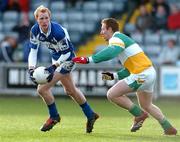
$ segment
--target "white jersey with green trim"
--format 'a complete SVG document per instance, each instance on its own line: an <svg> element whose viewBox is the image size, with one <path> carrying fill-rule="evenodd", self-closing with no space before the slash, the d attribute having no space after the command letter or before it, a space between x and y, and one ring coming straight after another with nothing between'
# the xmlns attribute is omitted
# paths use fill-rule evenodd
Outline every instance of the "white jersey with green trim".
<svg viewBox="0 0 180 142"><path fill-rule="evenodd" d="M145 54L138 44L131 38L127 36L126 35L119 32L115 32L112 37L109 41L109 47L115 46L121 48L121 51L119 55L118 56L123 66L128 69L130 73L134 73L135 74L139 73L143 71L153 65L151 61Z"/></svg>

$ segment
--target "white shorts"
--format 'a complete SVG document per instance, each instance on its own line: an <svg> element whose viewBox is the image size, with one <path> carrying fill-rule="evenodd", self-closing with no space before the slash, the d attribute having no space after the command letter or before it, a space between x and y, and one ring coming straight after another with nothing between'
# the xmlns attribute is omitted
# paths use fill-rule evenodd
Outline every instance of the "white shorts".
<svg viewBox="0 0 180 142"><path fill-rule="evenodd" d="M130 87L134 89L135 91L140 90L148 92L153 92L154 90L155 83L156 79L156 72L153 66L151 66L151 67L138 74L129 74L131 75L123 79L128 85Z"/></svg>

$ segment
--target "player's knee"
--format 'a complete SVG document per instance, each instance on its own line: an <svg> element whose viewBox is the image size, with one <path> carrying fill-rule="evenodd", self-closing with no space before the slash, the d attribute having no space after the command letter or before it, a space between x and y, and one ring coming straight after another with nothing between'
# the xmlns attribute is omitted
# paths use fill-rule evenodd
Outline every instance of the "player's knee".
<svg viewBox="0 0 180 142"><path fill-rule="evenodd" d="M151 111L150 110L150 105L144 104L140 106L147 112Z"/></svg>
<svg viewBox="0 0 180 142"><path fill-rule="evenodd" d="M66 91L64 92L69 96L73 96L72 92Z"/></svg>
<svg viewBox="0 0 180 142"><path fill-rule="evenodd" d="M111 101L113 100L113 96L111 90L108 90L107 93L107 98L110 102Z"/></svg>
<svg viewBox="0 0 180 142"><path fill-rule="evenodd" d="M42 88L38 88L37 91L40 96L42 95L44 91L43 90Z"/></svg>
<svg viewBox="0 0 180 142"><path fill-rule="evenodd" d="M64 89L65 93L69 96L72 96L72 98L75 93L76 91L77 90L70 88L66 89Z"/></svg>
<svg viewBox="0 0 180 142"><path fill-rule="evenodd" d="M38 86L37 91L40 96L44 96L42 95L44 94L49 90L43 87L39 87Z"/></svg>

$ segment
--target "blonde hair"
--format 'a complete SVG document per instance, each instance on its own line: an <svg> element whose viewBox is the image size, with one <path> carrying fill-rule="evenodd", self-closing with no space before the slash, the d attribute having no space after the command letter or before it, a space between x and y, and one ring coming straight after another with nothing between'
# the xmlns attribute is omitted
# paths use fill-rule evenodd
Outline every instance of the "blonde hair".
<svg viewBox="0 0 180 142"><path fill-rule="evenodd" d="M37 21L38 15L39 12L45 13L46 11L49 15L50 18L51 16L51 11L46 7L42 5L41 5L38 7L37 8L34 12L34 16Z"/></svg>

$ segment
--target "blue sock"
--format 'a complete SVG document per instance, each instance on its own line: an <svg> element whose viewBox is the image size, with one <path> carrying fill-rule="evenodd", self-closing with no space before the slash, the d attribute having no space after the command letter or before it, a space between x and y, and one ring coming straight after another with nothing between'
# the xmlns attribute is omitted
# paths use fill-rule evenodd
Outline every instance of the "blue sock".
<svg viewBox="0 0 180 142"><path fill-rule="evenodd" d="M48 105L49 112L50 118L53 118L58 116L59 115L57 110L55 102L50 105Z"/></svg>
<svg viewBox="0 0 180 142"><path fill-rule="evenodd" d="M87 102L83 103L85 104L80 105L83 111L87 118L88 119L92 119L93 117L94 112L93 111Z"/></svg>

